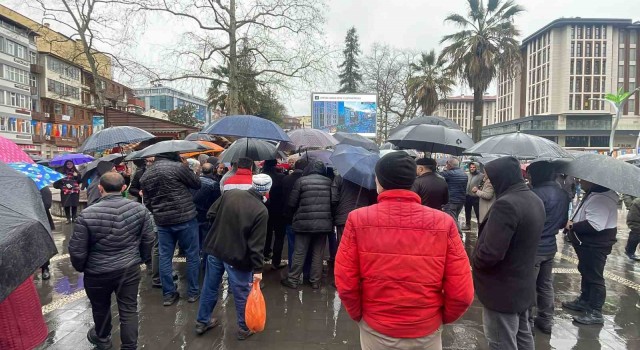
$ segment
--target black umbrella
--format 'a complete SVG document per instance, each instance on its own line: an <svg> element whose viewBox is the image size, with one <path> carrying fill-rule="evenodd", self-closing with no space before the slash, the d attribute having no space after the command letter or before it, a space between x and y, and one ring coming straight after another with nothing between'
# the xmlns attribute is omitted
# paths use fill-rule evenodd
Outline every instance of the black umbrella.
<svg viewBox="0 0 640 350"><path fill-rule="evenodd" d="M276 159L278 156L278 152L275 145L264 140L245 138L237 140L222 153L220 161L224 163L229 163L237 161L239 158L246 157L255 161Z"/></svg>
<svg viewBox="0 0 640 350"><path fill-rule="evenodd" d="M337 132L333 135L337 141L338 140L339 144L344 144L361 147L369 151L378 153L379 148L375 142L365 137L358 134L349 133L343 132Z"/></svg>
<svg viewBox="0 0 640 350"><path fill-rule="evenodd" d="M464 151L464 154L471 155L501 155L512 156L522 160L542 158L550 160L561 158L573 158L570 154L556 143L544 138L519 132L500 135L490 137L481 141Z"/></svg>
<svg viewBox="0 0 640 350"><path fill-rule="evenodd" d="M397 127L391 130L390 135L397 131L404 126L415 125L438 125L454 129L461 129L459 125L453 121L449 119L437 116L423 116L414 118L404 122Z"/></svg>
<svg viewBox="0 0 640 350"><path fill-rule="evenodd" d="M0 225L2 229L0 235L0 302L6 298L11 292L28 278L38 268L51 258L57 251L51 235L49 223L40 194L34 182L25 175L0 162L0 187L6 190L0 192Z"/></svg>
<svg viewBox="0 0 640 350"><path fill-rule="evenodd" d="M281 141L290 141L289 137L280 126L269 120L255 116L247 115L237 115L224 117L216 122L203 129L202 132L214 135L230 136L263 139Z"/></svg>
<svg viewBox="0 0 640 350"><path fill-rule="evenodd" d="M640 197L640 184L638 180L640 177L640 168L609 156L591 153L587 154L577 154L574 160L558 160L553 163L556 165L557 172L585 180L624 194Z"/></svg>
<svg viewBox="0 0 640 350"><path fill-rule="evenodd" d="M141 142L156 137L148 132L139 128L130 126L115 126L101 130L87 138L83 144L78 150L79 153L85 153L99 151L112 148L123 145L128 144Z"/></svg>
<svg viewBox="0 0 640 350"><path fill-rule="evenodd" d="M471 138L461 130L447 128L443 126L421 124L417 125L404 126L389 136L387 141L401 148L414 149L421 151L433 153L441 153L453 155L461 155L464 150L474 145Z"/></svg>
<svg viewBox="0 0 640 350"><path fill-rule="evenodd" d="M184 140L193 141L207 141L211 142L215 141L216 137L217 136L206 134L208 133L195 132L197 133L192 133L187 135Z"/></svg>
<svg viewBox="0 0 640 350"><path fill-rule="evenodd" d="M94 160L91 162L86 164L81 170L83 177L87 174L93 170L97 168L98 164L101 162L110 162L116 165L120 164L125 157L125 155L118 153L113 153L115 154L110 154Z"/></svg>
<svg viewBox="0 0 640 350"><path fill-rule="evenodd" d="M292 141L286 142L281 141L278 145L278 151L296 151L313 148L325 148L332 147L338 144L338 140L328 133L322 130L316 129L297 129L287 133L291 140Z"/></svg>
<svg viewBox="0 0 640 350"><path fill-rule="evenodd" d="M165 153L183 153L201 151L209 150L210 148L196 142L183 140L169 140L167 141L162 141L147 147L135 154L136 159L149 157ZM129 161L134 158L126 157L125 160Z"/></svg>

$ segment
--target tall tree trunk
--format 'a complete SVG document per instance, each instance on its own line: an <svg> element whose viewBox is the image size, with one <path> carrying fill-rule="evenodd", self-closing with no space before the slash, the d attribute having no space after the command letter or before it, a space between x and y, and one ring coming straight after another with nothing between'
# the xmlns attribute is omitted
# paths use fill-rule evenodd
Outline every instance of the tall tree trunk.
<svg viewBox="0 0 640 350"><path fill-rule="evenodd" d="M472 123L472 138L474 142L478 142L482 139L483 116L483 92L479 89L474 89L474 97Z"/></svg>
<svg viewBox="0 0 640 350"><path fill-rule="evenodd" d="M236 19L236 0L230 0L229 9L229 39L230 43L229 50L229 76L228 89L229 95L228 97L229 101L228 114L231 115L239 114L239 107L238 76L237 38L236 37L237 24Z"/></svg>

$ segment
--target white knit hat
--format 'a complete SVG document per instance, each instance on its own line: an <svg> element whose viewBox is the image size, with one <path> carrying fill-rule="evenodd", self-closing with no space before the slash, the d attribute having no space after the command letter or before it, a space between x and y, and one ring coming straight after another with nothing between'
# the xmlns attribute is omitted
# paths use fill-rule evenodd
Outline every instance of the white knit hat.
<svg viewBox="0 0 640 350"><path fill-rule="evenodd" d="M257 174L252 176L252 184L253 188L257 190L259 192L264 193L269 192L270 189L272 185L272 181L271 177L265 174Z"/></svg>

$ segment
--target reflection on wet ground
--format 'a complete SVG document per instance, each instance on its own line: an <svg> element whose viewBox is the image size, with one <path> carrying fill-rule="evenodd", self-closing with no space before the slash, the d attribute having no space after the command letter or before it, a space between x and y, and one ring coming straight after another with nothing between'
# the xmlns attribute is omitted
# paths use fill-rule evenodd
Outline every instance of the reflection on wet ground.
<svg viewBox="0 0 640 350"><path fill-rule="evenodd" d="M327 282L317 291L305 285L300 291L291 291L280 286L279 281L287 270L270 271L268 266L264 275L266 285L263 291L267 305L267 325L265 331L242 342L235 340L236 322L233 300L224 284L214 315L222 320L222 325L199 337L194 332L197 304L190 304L183 300L170 307L162 307L161 290L151 288L151 277L145 272L140 286L139 303L140 316L139 337L139 348L159 349L359 349L359 335L357 326L342 307L335 289ZM552 335L535 334L536 349L640 349L640 262L632 263L623 253L628 231L624 224L626 212L620 211L618 241L607 263L607 299L603 312L605 316L605 326L578 326L570 320L574 314L559 307L562 301L575 298L579 291L580 281L573 249L560 240L555 262L554 277L556 313ZM91 344L86 339L86 333L92 325L91 309L83 289L83 277L72 268L68 258L67 246L71 227L58 221L58 229L54 234L60 254L51 260L52 279L44 282L37 276L36 284L50 332L47 341L39 349L92 349ZM444 327L443 346L447 349L488 349L482 328L482 308L477 299L462 319ZM177 258L173 262L180 276L179 289L182 295L186 295L184 259ZM119 348L118 314L114 299L113 311L114 321L113 339L115 348ZM475 243L476 232L472 231L466 241L467 252L471 252Z"/></svg>

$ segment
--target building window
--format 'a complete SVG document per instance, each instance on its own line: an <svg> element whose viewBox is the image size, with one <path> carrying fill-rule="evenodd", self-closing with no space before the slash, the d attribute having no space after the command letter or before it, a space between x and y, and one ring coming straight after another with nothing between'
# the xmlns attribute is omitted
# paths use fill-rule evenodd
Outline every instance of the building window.
<svg viewBox="0 0 640 350"><path fill-rule="evenodd" d="M590 139L590 147L608 147L609 145L609 137L607 136L591 136Z"/></svg>
<svg viewBox="0 0 640 350"><path fill-rule="evenodd" d="M636 66L634 65L630 65L629 68L629 77L634 78L636 77Z"/></svg>
<svg viewBox="0 0 640 350"><path fill-rule="evenodd" d="M630 33L630 44L632 45L637 44L638 34L638 32L632 31Z"/></svg>
<svg viewBox="0 0 640 350"><path fill-rule="evenodd" d="M4 65L4 78L17 83L27 85L29 82L29 72L13 67Z"/></svg>
<svg viewBox="0 0 640 350"><path fill-rule="evenodd" d="M600 39L600 27L598 26L596 26L594 30L595 38L596 39Z"/></svg>
<svg viewBox="0 0 640 350"><path fill-rule="evenodd" d="M47 67L48 69L66 77L75 80L80 80L80 69L48 55L47 60Z"/></svg>
<svg viewBox="0 0 640 350"><path fill-rule="evenodd" d="M625 30L619 30L619 45L624 45L626 39L626 34Z"/></svg>
<svg viewBox="0 0 640 350"><path fill-rule="evenodd" d="M594 56L596 57L600 57L600 53L601 45L599 42L596 42L594 46Z"/></svg>
<svg viewBox="0 0 640 350"><path fill-rule="evenodd" d="M589 26L584 29L586 29L585 32L586 37L585 38L587 39L591 39L592 37L591 38L592 31L591 33L592 28Z"/></svg>
<svg viewBox="0 0 640 350"><path fill-rule="evenodd" d="M588 147L589 137L587 136L566 136L565 141L565 146L568 147Z"/></svg>
<svg viewBox="0 0 640 350"><path fill-rule="evenodd" d="M571 29L571 39L575 39L575 26L572 26Z"/></svg>
<svg viewBox="0 0 640 350"><path fill-rule="evenodd" d="M62 114L62 104L58 103L54 103L54 113L57 114Z"/></svg>
<svg viewBox="0 0 640 350"><path fill-rule="evenodd" d="M620 79L624 79L624 74L625 66L623 65L619 65L618 70L618 78Z"/></svg>
<svg viewBox="0 0 640 350"><path fill-rule="evenodd" d="M578 59L576 62L576 73L577 75L581 75L583 74L582 65L583 63L581 59Z"/></svg>
<svg viewBox="0 0 640 350"><path fill-rule="evenodd" d="M579 26L577 28L577 39L582 39L582 28L583 27Z"/></svg>
<svg viewBox="0 0 640 350"><path fill-rule="evenodd" d="M578 57L582 57L583 56L582 51L582 43L580 42L579 41L576 45L576 53Z"/></svg>
<svg viewBox="0 0 640 350"><path fill-rule="evenodd" d="M32 51L30 53L30 60L31 64L37 64L37 53Z"/></svg>
<svg viewBox="0 0 640 350"><path fill-rule="evenodd" d="M618 56L618 60L621 61L625 61L626 53L626 52L625 48L621 47L622 48L619 48Z"/></svg>
<svg viewBox="0 0 640 350"><path fill-rule="evenodd" d="M585 45L585 56L590 57L592 56L592 51L591 49L592 47L590 42L587 42Z"/></svg>

